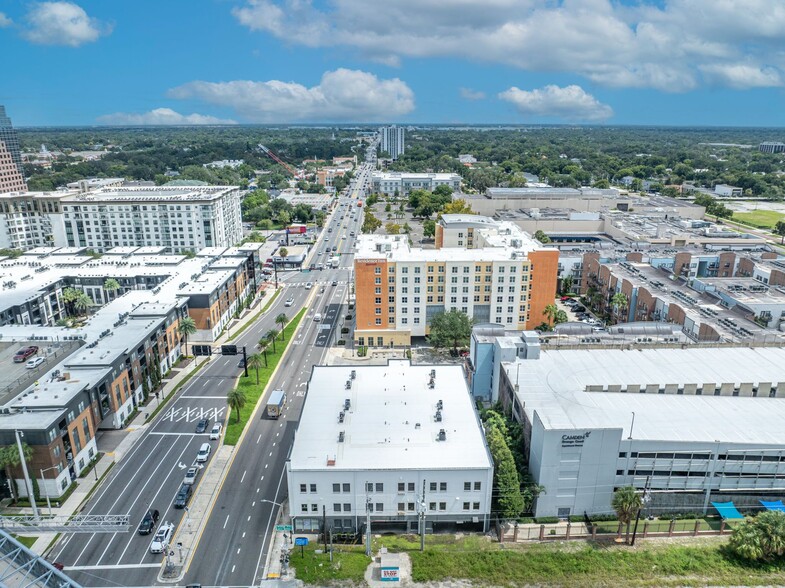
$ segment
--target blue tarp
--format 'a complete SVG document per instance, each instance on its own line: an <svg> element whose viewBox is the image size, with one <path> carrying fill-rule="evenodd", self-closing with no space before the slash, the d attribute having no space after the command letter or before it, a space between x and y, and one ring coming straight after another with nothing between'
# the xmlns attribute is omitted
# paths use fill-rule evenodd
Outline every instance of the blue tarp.
<svg viewBox="0 0 785 588"><path fill-rule="evenodd" d="M767 510L774 511L781 511L785 512L785 504L780 500L771 502L760 500L760 502Z"/></svg>
<svg viewBox="0 0 785 588"><path fill-rule="evenodd" d="M736 508L733 502L727 502L723 503L717 502L712 502L712 504L719 513L723 520L732 519L743 519L744 517Z"/></svg>

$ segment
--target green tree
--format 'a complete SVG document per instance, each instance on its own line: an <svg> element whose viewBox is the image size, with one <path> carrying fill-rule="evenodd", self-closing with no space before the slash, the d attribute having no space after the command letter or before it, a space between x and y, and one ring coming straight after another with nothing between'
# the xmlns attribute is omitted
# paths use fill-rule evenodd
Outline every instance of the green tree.
<svg viewBox="0 0 785 588"><path fill-rule="evenodd" d="M265 364L265 367L268 367L267 355L267 351L272 341L264 335L263 337L259 339L257 345L261 352L262 352Z"/></svg>
<svg viewBox="0 0 785 588"><path fill-rule="evenodd" d="M74 300L73 305L74 309L79 313L83 315L87 313L88 309L94 304L92 299L84 292L80 292L76 299Z"/></svg>
<svg viewBox="0 0 785 588"><path fill-rule="evenodd" d="M554 324L556 325L564 323L568 321L568 317L567 313L563 310L558 310L554 318Z"/></svg>
<svg viewBox="0 0 785 588"><path fill-rule="evenodd" d="M782 237L781 244L785 243L785 221L780 220L776 222L776 223L773 229L773 233L777 235Z"/></svg>
<svg viewBox="0 0 785 588"><path fill-rule="evenodd" d="M188 259L192 259L196 257L196 252L191 249L187 249L182 251L182 255L183 255Z"/></svg>
<svg viewBox="0 0 785 588"><path fill-rule="evenodd" d="M436 222L430 219L426 219L423 223L423 236L427 238L431 238L435 237L436 227Z"/></svg>
<svg viewBox="0 0 785 588"><path fill-rule="evenodd" d="M742 558L754 561L774 560L785 555L785 513L777 511L767 511L759 514L755 517L744 521L735 528L729 542L730 549Z"/></svg>
<svg viewBox="0 0 785 588"><path fill-rule="evenodd" d="M278 255L282 258L286 258L288 255L288 249L285 247L281 247L278 252Z"/></svg>
<svg viewBox="0 0 785 588"><path fill-rule="evenodd" d="M288 211L284 210L280 210L277 215L277 220L284 228L291 223L291 216Z"/></svg>
<svg viewBox="0 0 785 588"><path fill-rule="evenodd" d="M451 309L450 311L437 314L431 319L430 328L430 333L428 337L429 342L436 348L442 348L451 347L457 351L458 346L462 347L468 345L474 320L466 314L455 309Z"/></svg>
<svg viewBox="0 0 785 588"><path fill-rule="evenodd" d="M367 210L364 214L363 223L360 230L364 233L372 233L376 231L382 225L382 221L375 217L371 211Z"/></svg>
<svg viewBox="0 0 785 588"><path fill-rule="evenodd" d="M79 296L81 292L80 290L73 288L69 287L62 290L62 299L65 305L67 313L72 316L76 314L74 304L76 300Z"/></svg>
<svg viewBox="0 0 785 588"><path fill-rule="evenodd" d="M391 235L395 234L399 234L401 231L401 226L398 224L392 222L385 224L385 229L387 233Z"/></svg>
<svg viewBox="0 0 785 588"><path fill-rule="evenodd" d="M408 223L404 223L402 229L404 233L408 234L410 233L412 229L410 225Z"/></svg>
<svg viewBox="0 0 785 588"><path fill-rule="evenodd" d="M520 481L512 454L502 431L497 426L491 426L486 429L486 438L494 463L494 485L497 495L496 499L498 511L503 518L513 518L518 516L522 513L524 505L520 487Z"/></svg>
<svg viewBox="0 0 785 588"><path fill-rule="evenodd" d="M259 385L259 369L262 368L262 355L257 353L251 355L247 357L247 367L255 370L256 378L256 384ZM266 367L266 356L264 360Z"/></svg>
<svg viewBox="0 0 785 588"><path fill-rule="evenodd" d="M3 468L7 479L12 481L16 480L10 470L19 466L21 462L17 444L13 444L0 449L0 464ZM32 459L33 449L26 442L22 442L22 450L26 464ZM17 501L19 498L15 482L10 484L13 500Z"/></svg>
<svg viewBox="0 0 785 588"><path fill-rule="evenodd" d="M392 209L391 204L388 202L385 206L385 212L390 213Z"/></svg>
<svg viewBox="0 0 785 588"><path fill-rule="evenodd" d="M275 322L280 325L280 331L281 339L285 341L285 331L284 331L286 324L290 321L285 313L279 313L275 318Z"/></svg>
<svg viewBox="0 0 785 588"><path fill-rule="evenodd" d="M179 334L184 338L184 342L183 355L187 355L188 341L188 336L195 334L197 330L195 322L193 318L188 316L180 318L177 329Z"/></svg>
<svg viewBox="0 0 785 588"><path fill-rule="evenodd" d="M551 239L541 230L537 230L534 235L534 238L544 244L550 243Z"/></svg>
<svg viewBox="0 0 785 588"><path fill-rule="evenodd" d="M444 214L473 214L471 207L464 199L458 199L444 205L441 211Z"/></svg>
<svg viewBox="0 0 785 588"><path fill-rule="evenodd" d="M273 348L273 353L276 353L276 347L275 342L278 337L279 333L276 329L270 329L262 336L269 341Z"/></svg>
<svg viewBox="0 0 785 588"><path fill-rule="evenodd" d="M611 301L611 306L617 315L621 315L628 308L629 301L626 295L622 292L617 292L612 296Z"/></svg>
<svg viewBox="0 0 785 588"><path fill-rule="evenodd" d="M439 184L433 191L434 195L451 199L453 194L453 190L451 186L444 184Z"/></svg>
<svg viewBox="0 0 785 588"><path fill-rule="evenodd" d="M551 326L555 323L556 317L559 310L556 304L548 304L544 309L542 314L546 317L548 325Z"/></svg>
<svg viewBox="0 0 785 588"><path fill-rule="evenodd" d="M626 542L629 543L631 521L636 518L638 511L643 507L643 499L641 494L637 492L633 486L626 486L617 489L613 495L611 505L615 512L619 521L626 525Z"/></svg>
<svg viewBox="0 0 785 588"><path fill-rule="evenodd" d="M244 391L238 388L234 388L227 393L227 402L231 410L236 411L237 423L240 419L240 412L246 403L246 397Z"/></svg>
<svg viewBox="0 0 785 588"><path fill-rule="evenodd" d="M115 278L109 278L105 280L103 288L108 293L113 293L112 299L116 293L120 288L120 284Z"/></svg>
<svg viewBox="0 0 785 588"><path fill-rule="evenodd" d="M565 294L571 292L574 284L574 279L572 275L568 275L562 278L560 285L561 285L561 290L562 294Z"/></svg>

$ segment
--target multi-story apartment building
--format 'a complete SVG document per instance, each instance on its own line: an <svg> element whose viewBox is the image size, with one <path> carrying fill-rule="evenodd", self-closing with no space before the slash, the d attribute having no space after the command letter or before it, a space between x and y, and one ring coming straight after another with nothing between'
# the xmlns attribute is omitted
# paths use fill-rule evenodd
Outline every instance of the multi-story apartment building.
<svg viewBox="0 0 785 588"><path fill-rule="evenodd" d="M10 153L12 159L20 174L24 177L24 173L19 139L17 133L12 124L11 120L7 115L4 105L0 105L0 140L5 144L7 149Z"/></svg>
<svg viewBox="0 0 785 588"><path fill-rule="evenodd" d="M493 481L493 464L461 366L412 366L408 360L394 360L383 366L318 366L313 369L302 414L287 465L290 510L295 532L317 532L324 522L338 532L357 532L363 528L369 515L372 529L414 532L417 528L420 502L424 502L428 529L441 524L488 531Z"/></svg>
<svg viewBox="0 0 785 588"><path fill-rule="evenodd" d="M11 153L4 141L0 139L0 193L26 191L27 187L23 175L15 162Z"/></svg>
<svg viewBox="0 0 785 588"><path fill-rule="evenodd" d="M499 223L476 216L475 226L466 228L466 244L458 245L461 226L471 222L462 215L445 215L440 223L443 247L435 250L412 249L406 236L360 236L354 261L356 307L355 344L377 346L410 345L412 337L426 337L432 316L454 309L469 314L476 322L501 324L510 330L530 329L543 323L545 306L554 302L559 251L544 246L510 223ZM472 228L470 240L468 228Z"/></svg>
<svg viewBox="0 0 785 588"><path fill-rule="evenodd" d="M373 172L371 176L371 182L372 192L385 194L391 196L398 196L405 197L413 190L419 189L433 191L437 186L448 185L454 192L460 190L461 176L451 173L421 173L385 172Z"/></svg>
<svg viewBox="0 0 785 588"><path fill-rule="evenodd" d="M117 187L116 183L91 189L89 183L84 183L71 191L7 193L0 195L0 245L25 250L37 247L87 247L99 251L105 251L114 247L132 247L153 246L166 248L170 252L197 251L206 247L230 247L242 240L242 230L239 188L225 186Z"/></svg>
<svg viewBox="0 0 785 588"><path fill-rule="evenodd" d="M405 129L394 125L380 128L379 132L380 140L380 151L388 153L393 160L398 159L405 151Z"/></svg>
<svg viewBox="0 0 785 588"><path fill-rule="evenodd" d="M785 143L779 142L762 142L759 145L758 151L765 153L778 153L785 152Z"/></svg>

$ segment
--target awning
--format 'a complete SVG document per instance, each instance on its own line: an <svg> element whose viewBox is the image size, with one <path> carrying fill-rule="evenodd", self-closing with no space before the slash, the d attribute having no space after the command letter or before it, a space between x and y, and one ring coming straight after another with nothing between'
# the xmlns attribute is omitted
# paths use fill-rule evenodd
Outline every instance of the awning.
<svg viewBox="0 0 785 588"><path fill-rule="evenodd" d="M775 511L780 511L785 512L785 504L780 500L771 502L767 501L760 500L759 502L763 505L766 510Z"/></svg>
<svg viewBox="0 0 785 588"><path fill-rule="evenodd" d="M734 519L743 519L744 517L736 508L733 502L727 502L723 503L717 502L713 502L711 503L714 507L719 513L723 520Z"/></svg>

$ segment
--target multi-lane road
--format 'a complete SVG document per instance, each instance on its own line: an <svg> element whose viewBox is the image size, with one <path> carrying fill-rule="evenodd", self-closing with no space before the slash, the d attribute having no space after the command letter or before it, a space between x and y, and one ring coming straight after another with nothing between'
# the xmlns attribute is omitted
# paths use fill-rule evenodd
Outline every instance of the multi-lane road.
<svg viewBox="0 0 785 588"><path fill-rule="evenodd" d="M311 272L278 273L284 289L268 311L233 342L250 350L264 333L277 327L273 319L283 311L291 317L307 304L308 310L268 389L285 389L289 397L281 420L257 419L250 421L241 444L236 449L229 469L197 545L189 560L184 582L207 585L250 586L262 580L278 506L286 497L285 464L301 410L312 366L322 363L329 348L340 335L351 278L353 237L360 232L363 209L356 207L370 172L365 165L326 223L310 263L327 263L334 245L340 255L340 267ZM134 530L148 508L160 511L159 523L171 520L177 527L186 513L171 506L187 467L191 465L201 444L209 441L215 450L218 442L209 440L209 434L195 434L196 421L206 417L213 423L227 421L226 396L241 371L237 356L216 356L192 378L146 430L91 499L83 514L129 514L134 531L126 534L65 535L53 549L49 558L64 564L69 575L85 586L139 586L156 584L162 556L148 553L152 535L140 536ZM316 313L323 314L320 323L312 320ZM288 298L295 300L289 308L284 305ZM305 287L307 281L314 283L312 290Z"/></svg>

